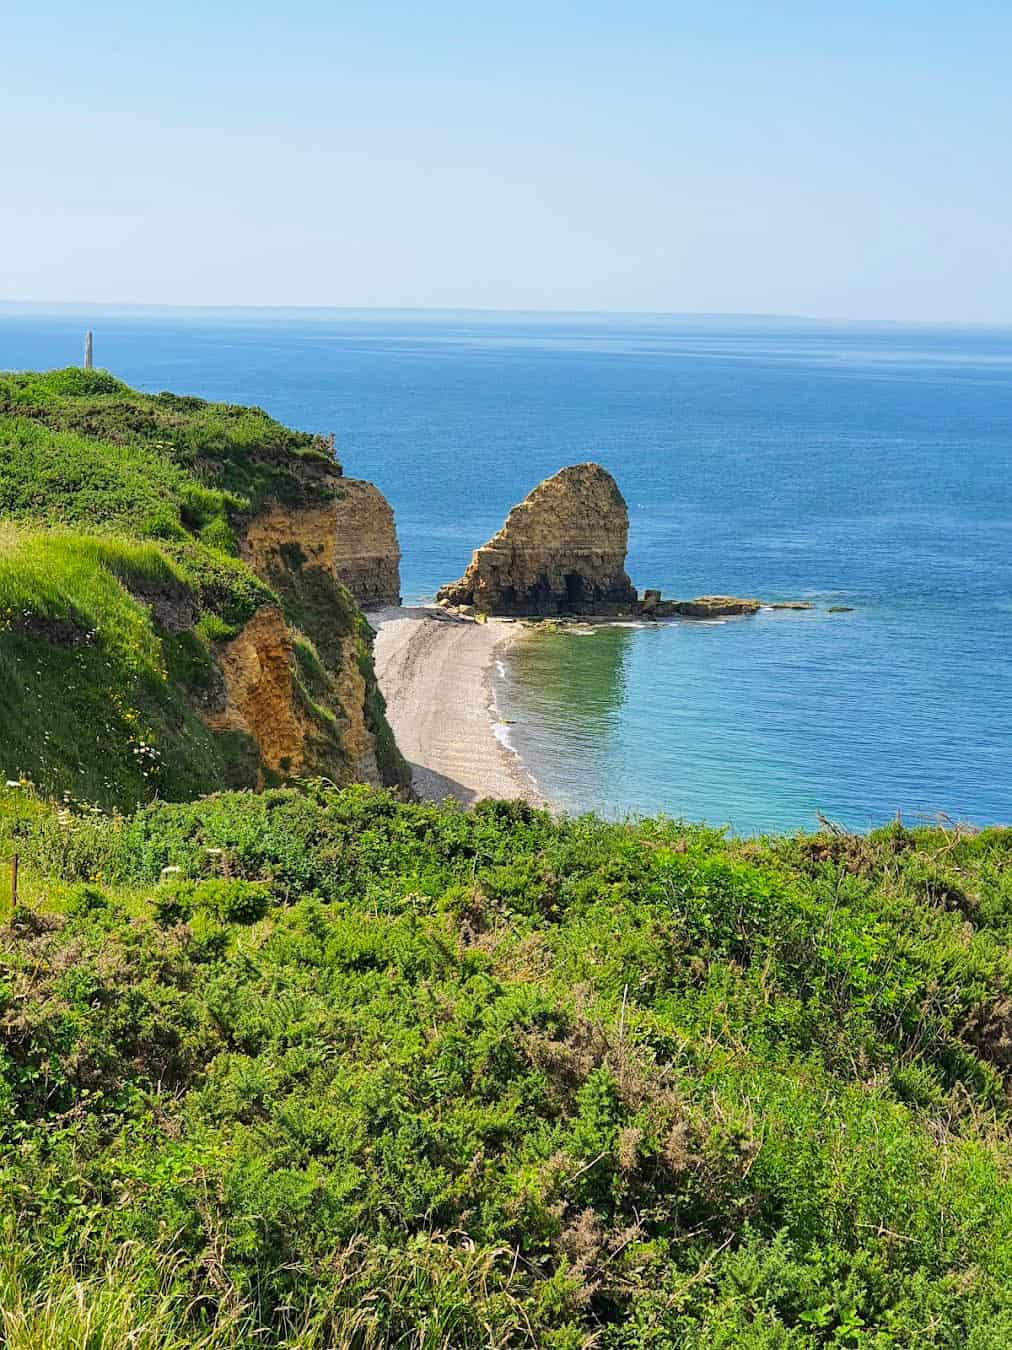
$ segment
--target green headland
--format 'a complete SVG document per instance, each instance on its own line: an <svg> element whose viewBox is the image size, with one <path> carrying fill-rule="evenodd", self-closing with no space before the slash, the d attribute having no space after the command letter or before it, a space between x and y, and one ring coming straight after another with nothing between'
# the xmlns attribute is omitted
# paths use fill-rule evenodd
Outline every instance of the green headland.
<svg viewBox="0 0 1012 1350"><path fill-rule="evenodd" d="M286 766L259 744L255 729L230 707L228 648L259 612L290 659L290 688L282 691L301 762L290 766L344 783L357 777L348 746L347 724L374 741L380 782L406 782L406 771L391 740L372 673L367 626L344 585L323 567L306 567L295 548L268 576L258 575L240 555L245 530L267 510L297 516L342 495L342 472L324 438L286 429L258 409L215 404L170 394L140 395L103 371L70 369L47 373L0 375L0 774L28 779L49 793L108 807L133 807L156 796L177 800L220 788L282 780ZM365 686L354 709L340 686L354 666ZM255 648L263 620L245 645Z"/></svg>

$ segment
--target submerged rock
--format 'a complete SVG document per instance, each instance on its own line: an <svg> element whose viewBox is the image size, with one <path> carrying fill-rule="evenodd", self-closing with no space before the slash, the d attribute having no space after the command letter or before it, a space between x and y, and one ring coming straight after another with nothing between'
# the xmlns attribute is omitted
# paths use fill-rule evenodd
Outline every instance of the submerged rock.
<svg viewBox="0 0 1012 1350"><path fill-rule="evenodd" d="M758 612L762 604L758 599L727 596L702 596L690 601L660 601L654 604L650 612L659 617L710 618L752 615Z"/></svg>
<svg viewBox="0 0 1012 1350"><path fill-rule="evenodd" d="M560 614L616 614L634 611L639 601L625 570L629 512L612 475L594 462L568 466L541 483L510 512L502 529L485 545L476 550L463 578L440 589L437 599L456 606L473 606L476 612L493 615L550 617Z"/></svg>

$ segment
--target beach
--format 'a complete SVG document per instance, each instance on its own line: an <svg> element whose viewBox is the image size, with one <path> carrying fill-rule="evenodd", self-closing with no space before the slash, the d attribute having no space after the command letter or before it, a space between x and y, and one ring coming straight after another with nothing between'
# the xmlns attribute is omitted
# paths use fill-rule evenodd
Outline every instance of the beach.
<svg viewBox="0 0 1012 1350"><path fill-rule="evenodd" d="M374 650L375 671L387 706L387 716L400 748L412 768L414 789L422 800L440 800L451 797L467 805L486 797L518 799L543 805L543 797L515 754L497 736L494 682L495 662L523 631L519 624L493 619L483 624L455 619L432 607L392 607L372 612L368 617L377 634Z"/></svg>

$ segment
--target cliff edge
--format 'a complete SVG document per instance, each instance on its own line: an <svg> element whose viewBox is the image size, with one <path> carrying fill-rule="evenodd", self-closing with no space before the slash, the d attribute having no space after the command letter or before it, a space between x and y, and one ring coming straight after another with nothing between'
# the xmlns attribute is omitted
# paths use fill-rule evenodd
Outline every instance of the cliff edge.
<svg viewBox="0 0 1012 1350"><path fill-rule="evenodd" d="M321 567L346 587L359 607L366 610L400 603L399 549L393 512L385 497L372 483L341 476L325 503L293 510L284 504L273 504L250 520L239 543L241 555L257 574L268 578L281 570L299 569L308 565Z"/></svg>
<svg viewBox="0 0 1012 1350"><path fill-rule="evenodd" d="M399 553L391 508L373 484L345 479L331 440L283 427L261 410L175 395L139 393L102 370L71 370L0 375L0 773L32 780L46 793L107 806L130 807L156 796L179 799L228 787L261 787L300 775L400 787L410 784L410 770L397 750L372 667L372 631L357 605L395 603L399 597Z"/></svg>

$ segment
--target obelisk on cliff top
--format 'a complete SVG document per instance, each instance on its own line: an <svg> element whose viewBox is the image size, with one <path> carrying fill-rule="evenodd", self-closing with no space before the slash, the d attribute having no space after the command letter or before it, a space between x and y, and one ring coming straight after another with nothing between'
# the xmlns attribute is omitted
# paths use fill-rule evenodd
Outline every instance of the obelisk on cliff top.
<svg viewBox="0 0 1012 1350"><path fill-rule="evenodd" d="M91 330L88 330L85 335L84 352L84 369L93 369L93 335Z"/></svg>

